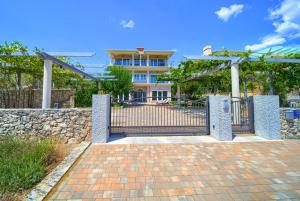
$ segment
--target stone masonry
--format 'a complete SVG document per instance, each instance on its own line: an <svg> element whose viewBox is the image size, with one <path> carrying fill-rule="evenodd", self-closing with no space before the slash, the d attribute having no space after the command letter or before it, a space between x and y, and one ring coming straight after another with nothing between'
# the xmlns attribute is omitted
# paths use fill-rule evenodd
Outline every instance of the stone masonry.
<svg viewBox="0 0 300 201"><path fill-rule="evenodd" d="M280 113L281 129L281 137L284 139L300 139L300 121L299 117L298 119L291 120L287 120L285 116L284 109L280 109Z"/></svg>
<svg viewBox="0 0 300 201"><path fill-rule="evenodd" d="M90 140L91 132L91 113L92 113L91 109L80 109L75 108L71 109L45 109L47 110L39 109L0 109L0 136L14 135L22 137L27 136L33 137L50 138L52 137L60 140L64 143L78 143L83 141Z"/></svg>

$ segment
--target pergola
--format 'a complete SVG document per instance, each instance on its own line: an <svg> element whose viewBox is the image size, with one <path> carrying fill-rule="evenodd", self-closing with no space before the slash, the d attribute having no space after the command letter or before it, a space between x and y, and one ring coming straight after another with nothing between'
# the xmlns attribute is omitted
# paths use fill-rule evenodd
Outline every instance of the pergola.
<svg viewBox="0 0 300 201"><path fill-rule="evenodd" d="M105 75L106 72L97 76L91 75L77 68L75 65L69 64L60 60L56 58L57 56L64 57L91 57L95 55L95 53L91 52L35 52L33 53L26 54L22 53L16 53L8 54L10 55L4 54L0 55L1 56L37 56L44 60L43 91L42 106L43 107L41 108L46 109L51 107L51 101L52 79L52 64L56 64L75 73L80 75L84 78L96 81L98 86L99 81L102 79L112 79L115 77L113 76ZM103 68L105 67L95 64L89 64L86 66L93 66L93 68Z"/></svg>
<svg viewBox="0 0 300 201"><path fill-rule="evenodd" d="M188 60L211 60L226 61L230 63L226 64L223 64L210 71L201 72L193 74L192 79L206 75L211 72L220 70L230 66L231 68L232 95L233 100L240 100L239 72L239 65L245 61L256 62L261 61L260 57L264 57L266 62L283 63L300 63L300 59L287 59L283 57L285 57L294 54L300 53L300 46L286 47L279 46L275 46L258 51L251 54L249 58L235 57L212 56L183 56Z"/></svg>

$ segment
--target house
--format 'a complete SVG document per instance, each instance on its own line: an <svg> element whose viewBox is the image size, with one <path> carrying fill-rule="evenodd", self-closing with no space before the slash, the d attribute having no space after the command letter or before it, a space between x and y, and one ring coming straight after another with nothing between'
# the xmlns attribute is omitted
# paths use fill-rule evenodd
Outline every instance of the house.
<svg viewBox="0 0 300 201"><path fill-rule="evenodd" d="M153 102L162 101L171 98L171 87L172 83L168 81L157 81L157 76L167 72L170 66L170 58L174 53L174 51L164 51L148 50L144 50L144 48L138 48L135 50L115 50L111 49L107 51L110 57L110 65L121 66L131 71L132 73L133 91L131 95L130 93L131 98L138 102Z"/></svg>

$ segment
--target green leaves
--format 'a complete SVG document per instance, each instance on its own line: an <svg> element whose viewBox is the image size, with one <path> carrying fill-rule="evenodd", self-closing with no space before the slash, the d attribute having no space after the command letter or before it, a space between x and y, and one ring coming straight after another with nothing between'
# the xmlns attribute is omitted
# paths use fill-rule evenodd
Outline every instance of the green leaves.
<svg viewBox="0 0 300 201"><path fill-rule="evenodd" d="M258 62L252 62L246 61L240 64L239 69L241 91L248 88L252 91L256 91L256 93L267 94L272 94L279 95L282 105L286 103L285 99L288 93L289 93L295 89L299 89L300 85L300 64L290 63L276 63L266 62L264 57ZM169 74L162 75L159 79L173 81L175 84L172 90L175 91L177 85L181 85L181 91L185 96L196 97L209 94L223 93L230 94L231 92L231 82L230 67L213 73L209 76L202 76L192 81L186 81L192 74L212 69L224 62L225 61L193 61L189 60L180 63L177 68L171 68ZM213 53L214 56L237 56L246 58L250 56L251 52L232 52L225 50L222 52ZM286 58L300 58L300 55L291 55Z"/></svg>
<svg viewBox="0 0 300 201"><path fill-rule="evenodd" d="M110 81L111 80L106 80L101 83L101 90L102 90L106 93L112 94L115 99L118 95L121 96L124 94L124 95L128 95L132 90L133 85L132 84L132 77L131 72L127 70L123 67L119 66L112 66L108 67L108 70L111 71L110 75L114 75L116 80Z"/></svg>

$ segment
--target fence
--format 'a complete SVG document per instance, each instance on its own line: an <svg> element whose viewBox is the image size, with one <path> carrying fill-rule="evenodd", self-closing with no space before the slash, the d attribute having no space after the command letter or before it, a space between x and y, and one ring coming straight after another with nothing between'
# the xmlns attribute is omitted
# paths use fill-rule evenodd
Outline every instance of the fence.
<svg viewBox="0 0 300 201"><path fill-rule="evenodd" d="M199 134L208 134L208 117L206 100L203 101L199 100L175 100L171 101L171 98L165 98L164 100L158 101L153 97L143 97L143 99L135 99L124 102L116 100L112 102L111 115L111 133L114 134L137 135L156 135Z"/></svg>
<svg viewBox="0 0 300 201"><path fill-rule="evenodd" d="M0 91L0 108L40 108L42 104L42 90L28 89L24 90L14 90ZM64 89L54 89L53 91L52 89L51 104L52 107L61 108L67 108L74 107L74 93L72 90Z"/></svg>
<svg viewBox="0 0 300 201"><path fill-rule="evenodd" d="M237 134L246 133L254 133L254 125L253 106L253 101L251 96L250 98L244 99L236 98L232 98L231 104L232 120L232 129L233 133Z"/></svg>

